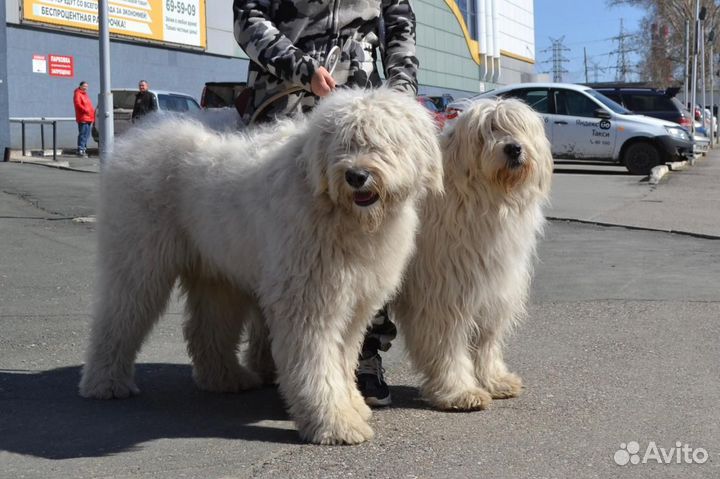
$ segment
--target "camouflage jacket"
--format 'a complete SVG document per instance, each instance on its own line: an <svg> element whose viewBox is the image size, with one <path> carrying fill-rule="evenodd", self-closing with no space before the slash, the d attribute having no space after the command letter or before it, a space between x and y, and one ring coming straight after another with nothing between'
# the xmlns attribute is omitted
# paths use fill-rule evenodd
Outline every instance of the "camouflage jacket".
<svg viewBox="0 0 720 479"><path fill-rule="evenodd" d="M327 55L334 46L341 47L340 58L332 74L338 85L366 87L379 86L382 82L376 67L377 51L379 47L387 81L391 87L414 94L417 92L417 73L418 63L415 53L415 17L409 0L252 0L248 1L234 0L233 8L235 38L251 60L247 85L253 89L253 95L246 107L244 119L248 120L257 109L273 96L294 87L301 87L302 91L281 97L262 112L263 119L311 109L318 99L311 92L310 81L316 69L325 64Z"/></svg>

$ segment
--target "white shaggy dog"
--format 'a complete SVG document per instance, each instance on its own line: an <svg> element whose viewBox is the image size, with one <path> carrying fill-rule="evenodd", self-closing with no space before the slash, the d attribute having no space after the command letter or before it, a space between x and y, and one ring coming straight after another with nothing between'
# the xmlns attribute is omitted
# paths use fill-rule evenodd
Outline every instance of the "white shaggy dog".
<svg viewBox="0 0 720 479"><path fill-rule="evenodd" d="M148 332L163 311L177 278L186 296L187 318L184 329L196 383L202 390L235 391L259 386L259 376L239 364L235 351L244 325L257 315L265 318L280 389L302 438L318 444L359 443L374 436L367 422L371 414L355 385L354 372L363 335L374 313L395 293L412 252L418 222L417 203L427 191L442 191L442 162L433 121L413 97L383 89L370 92L342 90L325 99L307 119L290 120L242 134L222 135L210 132L197 122L170 119L118 143L102 178L98 233L99 251L98 301L94 314L90 342L80 385L81 396L97 398L122 398L138 392L133 376L135 358Z"/></svg>
<svg viewBox="0 0 720 479"><path fill-rule="evenodd" d="M393 308L412 360L423 376L422 394L437 408L449 410L472 410L485 408L493 399L517 396L522 388L521 378L508 371L502 356L503 339L507 331L524 315L537 236L542 230L544 219L541 208L548 198L552 169L552 158L541 120L533 110L518 100L484 100L473 104L458 120L456 126L445 133L440 141L444 156L444 197L428 197L424 205L416 255L410 263L402 289Z"/></svg>

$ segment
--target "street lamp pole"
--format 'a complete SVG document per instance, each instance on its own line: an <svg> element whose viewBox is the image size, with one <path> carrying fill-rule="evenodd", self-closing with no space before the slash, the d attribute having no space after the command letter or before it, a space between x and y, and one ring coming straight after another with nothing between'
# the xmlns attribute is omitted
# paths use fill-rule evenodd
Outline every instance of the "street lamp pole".
<svg viewBox="0 0 720 479"><path fill-rule="evenodd" d="M714 77L714 44L715 30L712 29L708 36L708 41L710 45L709 65L710 79L710 141L711 147L715 147L715 136L717 133L715 130L715 122L714 120L715 116L714 85L715 84Z"/></svg>
<svg viewBox="0 0 720 479"><path fill-rule="evenodd" d="M705 109L706 109L706 81L705 58L705 36L704 23L702 23L700 27L700 36L701 44L700 42L701 68L701 87L702 95L701 110L702 126L706 128L706 133L708 130L706 126L706 121L707 117Z"/></svg>
<svg viewBox="0 0 720 479"><path fill-rule="evenodd" d="M686 19L685 28L685 53L684 76L683 86L684 90L684 100L686 104L689 100L689 94L690 72L690 47L691 43L690 34L690 21Z"/></svg>
<svg viewBox="0 0 720 479"><path fill-rule="evenodd" d="M99 103L100 125L100 158L101 164L106 162L113 148L114 132L113 103L113 99L111 91L109 26L108 19L108 0L99 0L98 6L99 28L99 48L100 70L100 96Z"/></svg>
<svg viewBox="0 0 720 479"><path fill-rule="evenodd" d="M695 107L697 100L697 61L699 46L700 15L700 0L696 0L695 23L695 31L693 53L693 59L691 83L691 99L689 107L692 119L691 126L691 131L694 136L695 132Z"/></svg>

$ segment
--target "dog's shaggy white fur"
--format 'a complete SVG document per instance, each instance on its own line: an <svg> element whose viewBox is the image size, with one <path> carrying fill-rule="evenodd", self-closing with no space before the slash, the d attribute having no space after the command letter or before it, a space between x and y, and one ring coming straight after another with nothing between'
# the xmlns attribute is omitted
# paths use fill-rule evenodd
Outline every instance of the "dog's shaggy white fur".
<svg viewBox="0 0 720 479"><path fill-rule="evenodd" d="M503 339L507 331L524 315L536 242L544 223L542 208L548 197L552 170L550 147L539 116L522 102L515 100L484 100L474 104L460 116L455 127L445 132L441 140L444 157L445 196L428 198L421 214L421 225L416 255L410 264L402 290L393 308L412 360L423 376L423 393L432 404L440 409L472 410L485 408L493 398L513 397L520 393L523 384L518 376L508 371L502 356Z"/></svg>
<svg viewBox="0 0 720 479"><path fill-rule="evenodd" d="M213 391L236 391L260 385L259 376L239 363L235 352L243 326L254 318L263 317L269 334L279 387L302 438L319 444L360 443L374 435L366 421L371 415L356 387L353 376L362 339L373 314L395 293L412 252L418 221L417 204L427 191L442 191L442 160L432 119L414 98L382 89L369 92L350 90L337 92L324 100L308 118L291 120L233 135L213 134L196 122L173 119L134 133L135 137L119 142L102 178L98 233L99 251L98 299L80 389L81 396L97 398L122 398L138 392L133 376L135 358L146 335L163 311L177 277L186 296L187 316L184 331L198 387Z"/></svg>

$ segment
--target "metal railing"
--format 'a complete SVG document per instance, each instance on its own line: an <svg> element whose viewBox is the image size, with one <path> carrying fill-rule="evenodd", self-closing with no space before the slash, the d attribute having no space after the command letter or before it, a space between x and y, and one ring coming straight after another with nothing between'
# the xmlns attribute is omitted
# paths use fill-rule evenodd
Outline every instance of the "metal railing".
<svg viewBox="0 0 720 479"><path fill-rule="evenodd" d="M21 124L22 145L22 156L26 157L26 124L40 124L41 144L41 148L44 155L45 147L45 135L44 126L48 124L52 126L52 139L53 161L57 161L57 122L76 122L75 118L67 117L29 117L27 118L9 118L10 123L17 123Z"/></svg>

